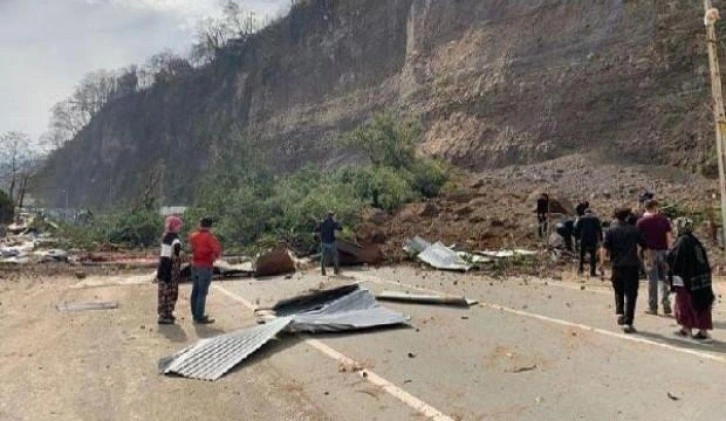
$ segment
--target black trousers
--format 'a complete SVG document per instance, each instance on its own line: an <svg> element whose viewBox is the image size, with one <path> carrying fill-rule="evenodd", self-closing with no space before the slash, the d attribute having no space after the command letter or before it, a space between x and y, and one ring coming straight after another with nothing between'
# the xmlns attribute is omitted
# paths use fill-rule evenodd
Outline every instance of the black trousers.
<svg viewBox="0 0 726 421"><path fill-rule="evenodd" d="M584 271L585 258L586 254L589 254L590 275L597 276L596 270L597 258L597 246L590 245L580 244L580 250L579 271L582 272Z"/></svg>
<svg viewBox="0 0 726 421"><path fill-rule="evenodd" d="M634 317L638 293L639 283L639 267L635 266L633 267L614 267L612 273L612 282L615 296L616 314L624 316L624 321L626 325L632 325L634 321Z"/></svg>
<svg viewBox="0 0 726 421"><path fill-rule="evenodd" d="M538 234L541 240L545 240L548 230L548 221L547 214L539 214L538 212L537 216L538 224Z"/></svg>

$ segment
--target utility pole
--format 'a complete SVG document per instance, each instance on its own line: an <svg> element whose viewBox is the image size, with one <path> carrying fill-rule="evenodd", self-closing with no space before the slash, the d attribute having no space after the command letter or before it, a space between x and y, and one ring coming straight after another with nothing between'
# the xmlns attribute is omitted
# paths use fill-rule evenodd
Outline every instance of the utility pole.
<svg viewBox="0 0 726 421"><path fill-rule="evenodd" d="M719 180L721 207L721 219L724 245L726 246L726 180L724 172L724 134L726 131L726 114L724 107L720 69L717 47L718 47L718 40L715 25L719 17L718 12L713 9L711 0L704 0L704 8L705 12L704 21L707 31L707 43L709 58L713 100L713 110L715 122L715 126L718 160Z"/></svg>

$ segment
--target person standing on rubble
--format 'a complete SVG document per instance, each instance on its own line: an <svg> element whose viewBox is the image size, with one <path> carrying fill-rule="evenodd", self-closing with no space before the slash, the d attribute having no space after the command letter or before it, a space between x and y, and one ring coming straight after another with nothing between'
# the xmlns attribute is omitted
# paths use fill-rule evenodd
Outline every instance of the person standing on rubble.
<svg viewBox="0 0 726 421"><path fill-rule="evenodd" d="M559 235L564 239L564 245L565 249L569 252L574 252L573 244L574 228L575 222L570 217L566 217L557 223L555 231Z"/></svg>
<svg viewBox="0 0 726 421"><path fill-rule="evenodd" d="M576 218L580 218L585 215L585 211L590 208L590 206L589 201L582 201L575 207Z"/></svg>
<svg viewBox="0 0 726 421"><path fill-rule="evenodd" d="M177 216L173 215L166 218L165 223L165 230L162 239L161 249L159 263L157 271L158 291L158 324L163 325L173 324L176 319L173 314L178 297L178 289L181 269L181 242L179 238L179 232L183 224L182 220Z"/></svg>
<svg viewBox="0 0 726 421"><path fill-rule="evenodd" d="M538 226L538 233L540 240L545 240L548 233L548 223L550 210L549 195L546 193L542 193L538 199L537 198L536 210Z"/></svg>
<svg viewBox="0 0 726 421"><path fill-rule="evenodd" d="M203 218L200 222L197 230L190 235L189 242L192 252L191 272L193 285L190 301L192 314L194 323L201 324L209 324L214 323L214 319L209 318L205 312L206 298L212 279L214 262L221 256L222 251L221 246L218 240L211 232L212 224L212 220L208 218Z"/></svg>
<svg viewBox="0 0 726 421"><path fill-rule="evenodd" d="M634 320L639 284L639 270L640 262L638 248L645 248L646 243L642 233L633 225L626 222L632 213L627 207L614 211L617 222L606 232L601 250L600 271L604 271L604 263L608 255L612 263L612 283L615 297L617 321L618 325L622 326L625 333L635 333Z"/></svg>
<svg viewBox="0 0 726 421"><path fill-rule="evenodd" d="M339 258L336 243L336 236L335 232L342 230L341 224L335 220L335 213L330 210L327 215L316 228L315 232L320 237L321 245L321 263L322 275L326 276L326 264L328 259L332 259L334 267L334 272L337 276L340 272L339 265Z"/></svg>
<svg viewBox="0 0 726 421"><path fill-rule="evenodd" d="M578 274L584 273L584 268L585 256L589 253L590 273L591 277L597 277L596 269L598 248L603 239L602 224L601 220L596 216L590 208L587 208L583 216L579 218L575 225L575 232L578 239L580 248L579 257L579 263Z"/></svg>
<svg viewBox="0 0 726 421"><path fill-rule="evenodd" d="M637 223L637 227L644 236L646 243L646 249L644 253L644 262L648 278L649 308L646 313L653 315L658 315L658 297L660 293L664 315L670 315L672 311L669 298L669 293L666 286L666 278L668 270L666 259L667 252L673 242L671 225L668 219L659 212L658 201L650 200L646 203L644 216Z"/></svg>

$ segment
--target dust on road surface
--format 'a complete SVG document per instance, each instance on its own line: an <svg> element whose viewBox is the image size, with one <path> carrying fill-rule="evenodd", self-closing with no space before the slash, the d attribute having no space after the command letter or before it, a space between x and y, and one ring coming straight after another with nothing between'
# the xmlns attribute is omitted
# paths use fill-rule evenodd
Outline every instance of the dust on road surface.
<svg viewBox="0 0 726 421"><path fill-rule="evenodd" d="M495 280L478 275L445 274L402 267L347 272L373 291L419 289L466 295L483 303L468 309L385 303L411 316L411 327L349 334L317 336L314 342L305 337L284 336L218 381L212 383L158 375L156 362L203 337L209 337L256 324L248 305L265 306L307 290L346 283L351 280L321 277L313 272L288 278L215 282L207 306L218 322L210 327L193 326L188 315L189 285L182 286L178 305L179 325L158 327L155 323L156 286L136 275L90 278L82 281L69 277L49 277L1 281L0 291L0 420L231 420L425 420L427 408L441 415L439 419L470 420L548 420L553 419L622 420L722 420L719 404L726 390L726 336L720 329L726 327L726 311L719 302L716 307L714 341L709 345L674 338L675 320L642 315L643 300L635 323L642 333L633 337L622 335L615 325L608 284L593 281L584 285L528 278ZM81 312L57 312L55 304L79 301L118 301L119 309ZM354 360L355 370L340 362Z"/></svg>

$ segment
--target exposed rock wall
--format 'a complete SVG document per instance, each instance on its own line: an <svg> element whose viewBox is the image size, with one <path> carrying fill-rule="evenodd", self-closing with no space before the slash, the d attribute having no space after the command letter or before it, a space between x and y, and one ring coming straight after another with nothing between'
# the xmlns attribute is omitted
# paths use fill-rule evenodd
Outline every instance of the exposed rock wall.
<svg viewBox="0 0 726 421"><path fill-rule="evenodd" d="M40 179L44 197L56 203L64 201L67 188L72 202L96 207L131 200L140 193L150 177L159 176L159 188L168 202L182 203L191 200L195 181L206 170L213 156L225 156L219 141L238 131L244 140L269 155L280 170L290 171L309 161L334 166L355 158L336 147L335 137L383 109L421 116L426 130L421 151L476 170L546 160L582 151L597 150L622 162L665 163L697 171L710 152L712 125L710 118L708 73L700 3L670 0L311 0L295 8L288 17L258 34L251 42L191 75L110 103L77 138L53 156Z"/></svg>

